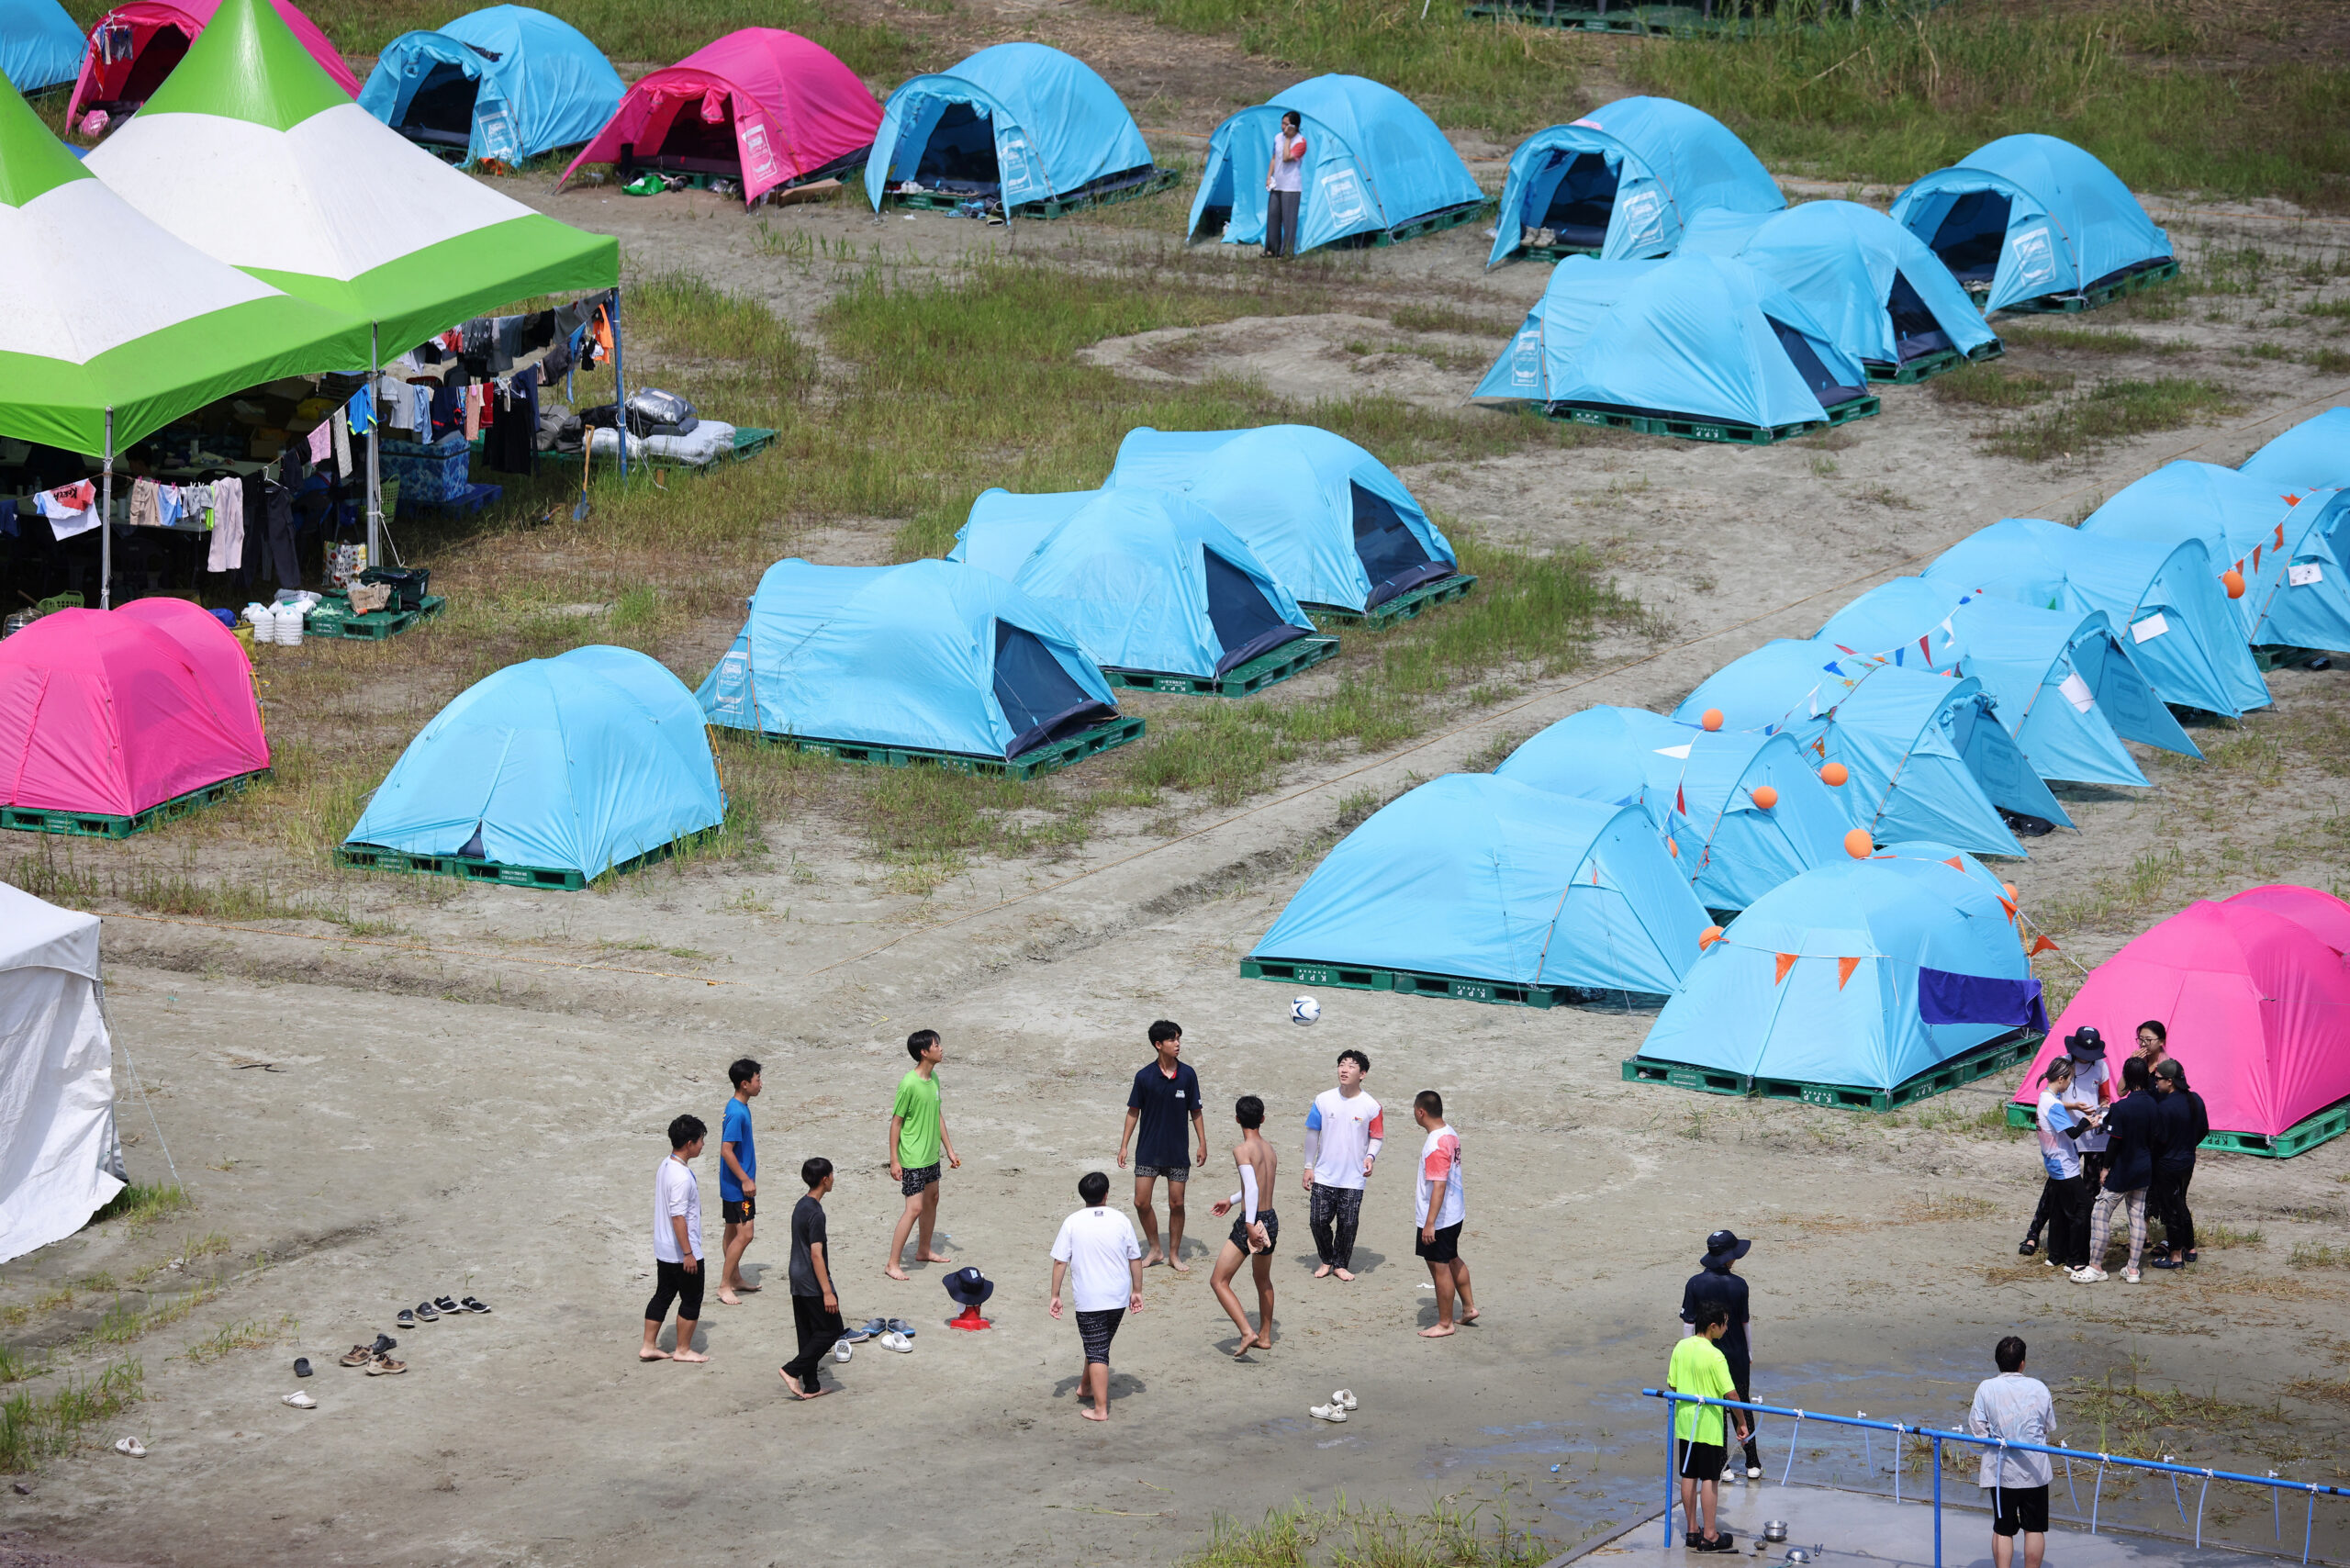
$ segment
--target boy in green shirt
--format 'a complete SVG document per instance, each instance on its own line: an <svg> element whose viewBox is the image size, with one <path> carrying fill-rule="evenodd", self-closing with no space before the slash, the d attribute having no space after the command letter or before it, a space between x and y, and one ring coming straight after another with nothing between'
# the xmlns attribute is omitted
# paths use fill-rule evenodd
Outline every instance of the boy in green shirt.
<svg viewBox="0 0 2350 1568"><path fill-rule="evenodd" d="M938 1204L942 1150L946 1163L958 1169L960 1162L945 1127L935 1070L943 1058L943 1046L937 1031L922 1029L908 1036L907 1048L915 1064L899 1083L890 1126L890 1170L901 1182L906 1204L893 1231L885 1275L902 1282L908 1278L901 1266L903 1247L918 1220L920 1228L916 1261L946 1263L952 1260L934 1251L933 1242Z"/></svg>
<svg viewBox="0 0 2350 1568"><path fill-rule="evenodd" d="M1681 1502L1687 1530L1684 1541L1690 1551L1730 1553L1736 1550L1730 1532L1716 1530L1719 1477L1725 1462L1724 1413L1721 1408L1675 1401L1675 1472L1681 1478ZM1716 1301L1698 1307L1694 1316L1695 1334L1681 1339L1672 1353L1666 1387L1681 1394L1717 1399L1736 1399L1736 1392L1727 1360L1716 1343L1728 1329L1727 1306ZM1742 1441L1748 1426L1741 1412L1735 1422Z"/></svg>

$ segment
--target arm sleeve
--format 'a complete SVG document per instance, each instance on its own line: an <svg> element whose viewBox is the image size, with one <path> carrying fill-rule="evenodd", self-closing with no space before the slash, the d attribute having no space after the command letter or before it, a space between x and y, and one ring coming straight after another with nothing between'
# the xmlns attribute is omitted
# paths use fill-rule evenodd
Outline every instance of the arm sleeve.
<svg viewBox="0 0 2350 1568"><path fill-rule="evenodd" d="M1310 1167L1317 1162L1320 1151L1322 1120L1318 1103L1310 1106L1306 1120L1304 1145L1304 1160Z"/></svg>
<svg viewBox="0 0 2350 1568"><path fill-rule="evenodd" d="M1259 1200L1258 1182L1253 1166L1244 1164L1241 1168L1242 1193L1245 1201L1244 1218L1249 1224L1256 1223Z"/></svg>
<svg viewBox="0 0 2350 1568"><path fill-rule="evenodd" d="M1366 1151L1367 1156L1374 1159L1378 1157L1383 1143L1383 1109L1373 1115L1367 1128L1368 1137Z"/></svg>

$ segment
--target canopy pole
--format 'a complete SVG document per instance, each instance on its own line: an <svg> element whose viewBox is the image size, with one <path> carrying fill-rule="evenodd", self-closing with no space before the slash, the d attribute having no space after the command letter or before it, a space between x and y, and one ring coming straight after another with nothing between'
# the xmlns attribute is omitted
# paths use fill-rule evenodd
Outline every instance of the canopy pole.
<svg viewBox="0 0 2350 1568"><path fill-rule="evenodd" d="M610 295L610 316L611 325L616 390L615 405L619 455L619 473L624 484L628 474L626 443L629 436L629 423L626 407L627 398L625 384L621 300L621 286L616 283Z"/></svg>
<svg viewBox="0 0 2350 1568"><path fill-rule="evenodd" d="M114 409L109 405L105 410L104 440L100 501L101 564L100 609L110 610L111 567L111 502L114 457Z"/></svg>
<svg viewBox="0 0 2350 1568"><path fill-rule="evenodd" d="M385 414L380 403L379 324L371 322L371 366L368 390L372 413L370 429L367 435L366 491L366 566L370 570L381 567L381 499L379 447Z"/></svg>

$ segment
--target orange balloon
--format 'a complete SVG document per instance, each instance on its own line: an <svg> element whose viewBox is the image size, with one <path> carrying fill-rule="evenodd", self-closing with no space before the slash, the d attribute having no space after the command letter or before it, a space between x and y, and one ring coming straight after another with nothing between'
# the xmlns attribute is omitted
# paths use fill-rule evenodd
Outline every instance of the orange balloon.
<svg viewBox="0 0 2350 1568"><path fill-rule="evenodd" d="M2240 570L2231 569L2222 575L2221 579L2229 599L2233 599L2242 598L2246 588L2245 579Z"/></svg>
<svg viewBox="0 0 2350 1568"><path fill-rule="evenodd" d="M1721 939L1724 935L1724 928L1719 925L1709 925L1700 935L1699 945L1702 951L1710 946L1713 943Z"/></svg>
<svg viewBox="0 0 2350 1568"><path fill-rule="evenodd" d="M1701 715L1701 728L1707 732L1717 732L1721 729L1725 721L1722 711L1718 709L1709 708Z"/></svg>
<svg viewBox="0 0 2350 1568"><path fill-rule="evenodd" d="M1849 831L1843 841L1848 855L1856 859L1866 859L1872 856L1874 847L1870 834L1864 829L1855 828Z"/></svg>
<svg viewBox="0 0 2350 1568"><path fill-rule="evenodd" d="M1845 765L1831 761L1825 764L1819 771L1819 776L1824 783L1831 787L1840 787L1848 781L1849 774Z"/></svg>
<svg viewBox="0 0 2350 1568"><path fill-rule="evenodd" d="M2016 885L2011 882L2002 882L2002 888L2005 894L2011 902L2018 897L2018 890Z"/></svg>
<svg viewBox="0 0 2350 1568"><path fill-rule="evenodd" d="M1778 793L1774 786L1764 785L1755 788L1751 793L1751 797L1757 807L1766 811L1773 809L1777 802Z"/></svg>

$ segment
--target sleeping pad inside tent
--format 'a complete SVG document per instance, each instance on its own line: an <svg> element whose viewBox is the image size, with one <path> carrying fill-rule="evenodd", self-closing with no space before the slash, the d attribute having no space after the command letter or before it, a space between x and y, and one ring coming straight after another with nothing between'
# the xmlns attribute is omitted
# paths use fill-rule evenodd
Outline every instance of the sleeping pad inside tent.
<svg viewBox="0 0 2350 1568"><path fill-rule="evenodd" d="M1891 1111L2027 1058L2048 1025L2042 996L2009 907L1997 888L1942 860L1890 855L1823 866L1786 882L1750 906L1705 951L1622 1073L1626 1081L1852 1109Z"/></svg>
<svg viewBox="0 0 2350 1568"><path fill-rule="evenodd" d="M1376 812L1329 852L1242 963L1244 978L1537 1007L1655 998L1678 988L1709 922L1642 811L1564 796L1491 775L1455 773L1421 785Z"/></svg>
<svg viewBox="0 0 2350 1568"><path fill-rule="evenodd" d="M1577 252L1616 261L1671 255L1681 244L1685 227L1698 213L1718 210L1762 216L1785 208L1785 198L1762 164L1736 135L1708 114L1673 99L1642 96L1617 100L1569 124L1546 128L1521 142L1511 157L1488 267L1516 254L1552 259Z"/></svg>
<svg viewBox="0 0 2350 1568"><path fill-rule="evenodd" d="M1145 722L1119 714L1112 688L1048 608L993 574L963 563L928 560L884 567L830 567L789 558L773 565L761 578L743 630L696 693L711 722L853 761L894 766L931 763L958 770L1028 778L1139 738Z"/></svg>
<svg viewBox="0 0 2350 1568"><path fill-rule="evenodd" d="M632 649L591 645L500 669L459 695L408 745L336 854L337 864L356 868L424 873L547 890L577 890L609 871L632 869L722 822L726 807L702 714L692 695L666 666Z"/></svg>

